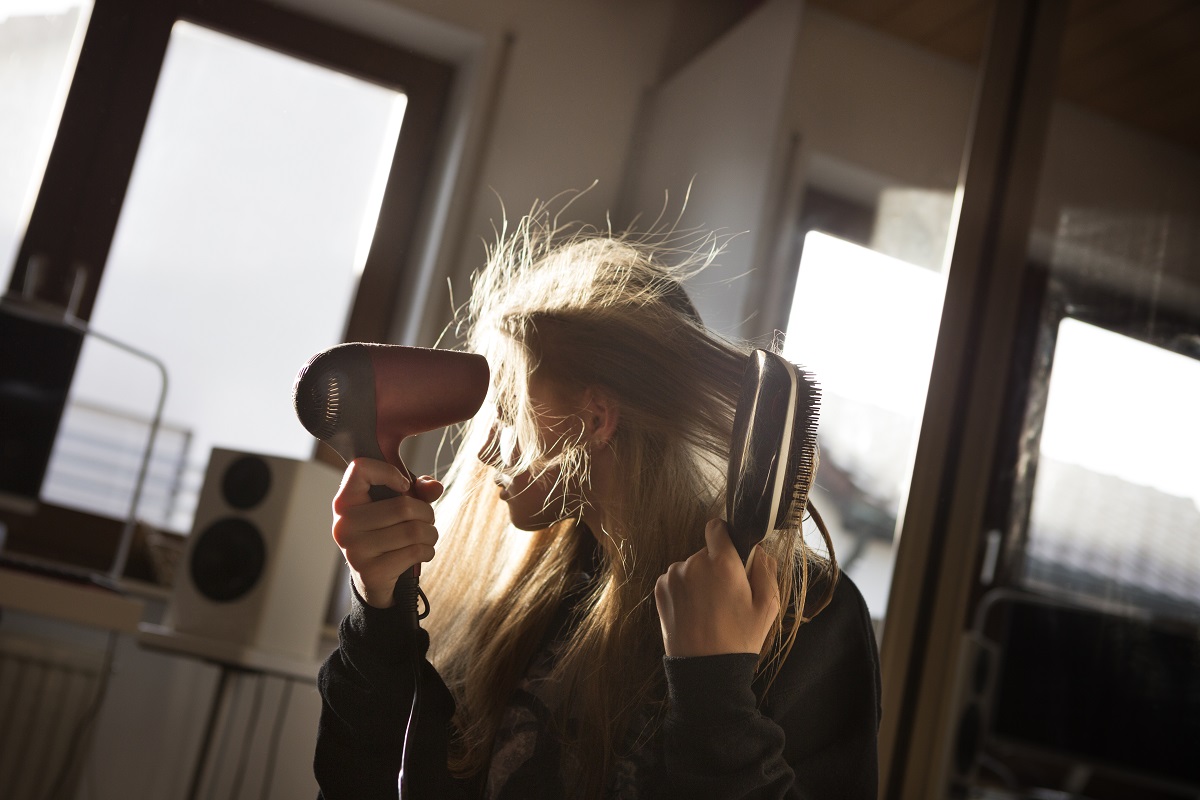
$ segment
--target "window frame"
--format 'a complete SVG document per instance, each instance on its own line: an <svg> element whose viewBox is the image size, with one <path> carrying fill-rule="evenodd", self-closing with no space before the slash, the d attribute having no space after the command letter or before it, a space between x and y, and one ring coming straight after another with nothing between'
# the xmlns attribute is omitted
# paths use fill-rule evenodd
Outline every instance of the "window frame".
<svg viewBox="0 0 1200 800"><path fill-rule="evenodd" d="M423 210L437 187L435 168L442 153L454 86L460 65L416 52L320 18L259 0L95 0L50 152L7 287L42 308L63 309L71 326L84 327L92 314L173 27L176 21L184 21L406 94L405 114L379 210L378 223L350 307L333 310L346 320L340 340L385 342L392 333L400 292L418 268ZM8 549L97 570L106 568L120 544L122 521L41 503L33 514L0 512L0 524L8 525ZM343 463L329 448L314 441L314 457L336 465ZM52 368L73 377L79 353Z"/></svg>
<svg viewBox="0 0 1200 800"><path fill-rule="evenodd" d="M9 291L29 290L32 298L65 309L76 291L73 315L84 322L91 316L173 24L185 20L312 63L403 92L408 104L378 217L388 223L377 227L349 315L342 340L383 341L391 330L395 297L412 256L421 206L427 192L455 72L454 65L258 0L96 0L50 156L10 278Z"/></svg>
<svg viewBox="0 0 1200 800"><path fill-rule="evenodd" d="M1044 264L1032 263L1025 273L1026 288L1013 365L1007 385L1006 412L988 499L987 529L1005 532L992 585L978 585L972 600L973 607L988 590L998 587L1021 589L1025 557L1029 539L1029 526L1040 451L1040 439L1060 323L1066 319L1074 319L1177 354L1200 360L1200 342L1191 343L1196 331L1200 331L1200 316L1182 309L1149 304L1142 299L1085 278L1057 273Z"/></svg>

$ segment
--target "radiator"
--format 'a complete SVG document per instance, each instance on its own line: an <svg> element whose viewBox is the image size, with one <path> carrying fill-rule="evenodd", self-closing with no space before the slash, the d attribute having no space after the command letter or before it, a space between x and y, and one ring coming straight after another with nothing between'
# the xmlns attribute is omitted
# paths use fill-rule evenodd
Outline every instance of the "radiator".
<svg viewBox="0 0 1200 800"><path fill-rule="evenodd" d="M82 646L72 646L20 634L0 633L0 798L7 800L64 800L73 797L90 741L90 732L110 664L105 650Z"/></svg>

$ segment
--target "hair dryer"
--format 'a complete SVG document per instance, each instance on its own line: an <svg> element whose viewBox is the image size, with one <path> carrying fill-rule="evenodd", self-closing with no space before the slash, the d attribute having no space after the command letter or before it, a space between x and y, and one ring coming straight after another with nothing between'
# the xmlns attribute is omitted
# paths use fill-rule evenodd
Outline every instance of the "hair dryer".
<svg viewBox="0 0 1200 800"><path fill-rule="evenodd" d="M401 460L399 449L404 438L470 419L483 404L489 384L489 366L483 357L475 354L393 345L350 343L333 347L314 356L298 374L293 389L294 408L301 423L313 436L331 446L347 463L360 456L384 460L401 470L411 480L414 476ZM413 698L405 733L399 780L400 797L409 796L409 743L419 715L421 690L421 658L413 660ZM419 565L399 577L393 595L396 606L403 611L412 630L419 627L418 599L423 596L418 583ZM373 486L369 492L373 501L395 496L395 492L384 486Z"/></svg>
<svg viewBox="0 0 1200 800"><path fill-rule="evenodd" d="M335 346L315 355L298 374L293 389L294 406L300 422L315 437L332 447L347 463L360 456L384 460L401 470L410 480L414 477L400 458L399 447L405 438L470 419L482 405L489 383L489 367L483 356L477 354L394 345L351 343ZM418 627L419 568L415 567L399 578L394 594L396 604L411 611L411 626ZM375 501L396 495L388 487L376 486L369 493Z"/></svg>

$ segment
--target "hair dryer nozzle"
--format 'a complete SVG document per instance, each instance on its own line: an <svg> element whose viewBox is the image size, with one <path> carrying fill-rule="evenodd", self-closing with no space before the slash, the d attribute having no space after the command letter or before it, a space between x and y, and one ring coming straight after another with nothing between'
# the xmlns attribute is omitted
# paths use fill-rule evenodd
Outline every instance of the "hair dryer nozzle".
<svg viewBox="0 0 1200 800"><path fill-rule="evenodd" d="M386 460L408 473L399 457L399 447L404 438L467 420L477 412L486 395L490 373L485 359L477 354L394 345L351 343L334 346L314 356L298 374L293 390L294 407L301 424L315 437L331 446L347 462L361 456Z"/></svg>

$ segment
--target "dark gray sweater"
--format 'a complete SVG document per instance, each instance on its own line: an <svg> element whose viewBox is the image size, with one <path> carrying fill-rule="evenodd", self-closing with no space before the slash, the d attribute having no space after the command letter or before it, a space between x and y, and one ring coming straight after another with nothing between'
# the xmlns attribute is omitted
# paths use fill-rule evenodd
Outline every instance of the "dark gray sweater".
<svg viewBox="0 0 1200 800"><path fill-rule="evenodd" d="M695 658L663 658L669 709L655 734L617 768L609 783L610 796L625 798L840 798L874 800L877 792L877 731L881 712L877 648L866 606L853 582L842 575L829 606L800 629L788 659L761 703L762 688L754 679L756 655L738 654ZM318 681L323 702L314 767L323 800L394 798L417 663L422 673L421 712L410 745L406 798L492 798L508 800L564 797L560 753L548 730L549 711L539 696L537 674L519 686L498 736L490 773L470 782L453 779L447 771L446 754L454 705L450 693L425 657L429 635L402 629L399 614L366 606L356 594L351 611L340 626L340 646L325 662Z"/></svg>

